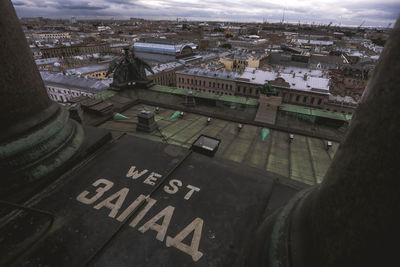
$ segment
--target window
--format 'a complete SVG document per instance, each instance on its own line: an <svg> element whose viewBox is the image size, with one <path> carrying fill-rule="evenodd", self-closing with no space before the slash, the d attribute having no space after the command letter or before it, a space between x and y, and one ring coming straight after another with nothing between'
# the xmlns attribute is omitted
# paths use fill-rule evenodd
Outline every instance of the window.
<svg viewBox="0 0 400 267"><path fill-rule="evenodd" d="M215 89L215 82L213 82L213 86Z"/></svg>
<svg viewBox="0 0 400 267"><path fill-rule="evenodd" d="M249 94L252 94L252 88L249 89Z"/></svg>
<svg viewBox="0 0 400 267"><path fill-rule="evenodd" d="M307 99L307 97L305 95L303 98L303 103L306 103Z"/></svg>
<svg viewBox="0 0 400 267"><path fill-rule="evenodd" d="M195 85L197 85L197 80L195 80Z"/></svg>
<svg viewBox="0 0 400 267"><path fill-rule="evenodd" d="M232 90L232 85L230 85L230 90Z"/></svg>
<svg viewBox="0 0 400 267"><path fill-rule="evenodd" d="M315 98L313 96L311 99L311 104L314 104Z"/></svg>
<svg viewBox="0 0 400 267"><path fill-rule="evenodd" d="M296 102L299 102L300 96L298 94L296 97Z"/></svg>
<svg viewBox="0 0 400 267"><path fill-rule="evenodd" d="M240 93L240 89L241 89L239 85L237 88L239 93Z"/></svg>
<svg viewBox="0 0 400 267"><path fill-rule="evenodd" d="M217 82L217 88L221 87L220 86L219 82L218 84Z"/></svg>
<svg viewBox="0 0 400 267"><path fill-rule="evenodd" d="M320 105L322 101L321 97L318 101L318 105Z"/></svg>
<svg viewBox="0 0 400 267"><path fill-rule="evenodd" d="M203 86L205 86L205 81L203 81Z"/></svg>
<svg viewBox="0 0 400 267"><path fill-rule="evenodd" d="M209 82L209 87L211 87L211 82Z"/></svg>

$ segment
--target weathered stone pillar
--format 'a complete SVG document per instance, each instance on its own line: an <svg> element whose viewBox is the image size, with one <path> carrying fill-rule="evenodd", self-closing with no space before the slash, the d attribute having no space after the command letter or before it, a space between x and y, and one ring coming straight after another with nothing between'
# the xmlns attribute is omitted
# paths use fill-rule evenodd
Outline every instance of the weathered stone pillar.
<svg viewBox="0 0 400 267"><path fill-rule="evenodd" d="M302 191L277 213L266 218L258 228L240 266L289 266L293 267L328 266L400 266L398 255L400 235L400 63L400 20L398 20L386 45L347 132L321 185Z"/></svg>
<svg viewBox="0 0 400 267"><path fill-rule="evenodd" d="M398 20L375 69L343 142L340 146L322 184L315 188L300 201L293 212L289 242L291 249L288 254L293 261L293 266L386 266L399 265L398 250L400 218L400 82L400 20Z"/></svg>
<svg viewBox="0 0 400 267"><path fill-rule="evenodd" d="M12 4L10 0L0 0L0 79L1 83L0 94L0 119L1 123L0 140L0 195L3 196L16 193L21 187L25 187L36 181L48 176L58 170L76 154L83 141L83 129L68 118L68 113L57 104L51 101L48 96L45 88Z"/></svg>

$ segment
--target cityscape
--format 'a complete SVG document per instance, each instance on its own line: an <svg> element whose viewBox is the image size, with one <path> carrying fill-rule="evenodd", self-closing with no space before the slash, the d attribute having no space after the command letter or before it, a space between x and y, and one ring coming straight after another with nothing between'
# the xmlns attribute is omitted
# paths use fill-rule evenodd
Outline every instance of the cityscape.
<svg viewBox="0 0 400 267"><path fill-rule="evenodd" d="M1 120L5 127L0 135L0 247L0 266L381 266L396 266L396 246L389 245L400 237L395 213L400 210L399 204L400 116L399 102L400 40L400 4L396 1L263 1L252 3L244 1L131 1L117 0L87 1L56 1L0 0L1 78Z"/></svg>

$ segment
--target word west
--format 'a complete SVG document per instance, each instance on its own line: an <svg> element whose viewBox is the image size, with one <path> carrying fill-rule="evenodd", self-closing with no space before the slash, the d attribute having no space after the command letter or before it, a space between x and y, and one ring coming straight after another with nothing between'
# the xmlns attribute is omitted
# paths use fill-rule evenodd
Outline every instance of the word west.
<svg viewBox="0 0 400 267"><path fill-rule="evenodd" d="M166 247L174 247L192 257L193 261L198 261L204 254L198 250L202 234L203 220L200 218L196 218L179 232L175 237L168 236L165 238L171 220L176 207L169 205L153 217L139 227L138 231L144 233L150 230L157 232L156 239L162 242L165 240ZM122 212L119 211L129 192L129 188L125 187L93 206L93 208L98 210L107 207L110 211L108 216L122 222L145 201L144 206L131 221L129 225L134 228L139 225L140 222L157 201L148 196L140 195ZM93 204L101 198L109 190L113 187L114 183L106 179L99 179L92 184L95 189L90 192L86 190L79 194L76 199L80 202L89 205ZM166 193L175 194L182 185L181 180L171 180L168 186L163 187ZM194 191L199 192L199 188L188 185L189 191L183 199L189 200ZM146 178L147 183L154 183L159 178L156 173L152 173ZM192 233L193 231L192 239L189 246L181 241ZM162 220L161 224L157 223Z"/></svg>
<svg viewBox="0 0 400 267"><path fill-rule="evenodd" d="M166 193L173 194L177 193L182 185L181 181L177 179L171 179L169 182L169 186L164 186L164 190ZM136 170L136 166L132 166L126 175L127 178L131 178L135 180L139 178L148 173L147 169L141 170L143 171ZM159 174L154 172L151 172L143 182L144 183L153 186L155 185L158 179L162 177L163 176ZM186 186L189 190L185 196L184 197L185 200L189 200L191 196L192 196L194 192L199 192L200 190L201 189L190 184Z"/></svg>

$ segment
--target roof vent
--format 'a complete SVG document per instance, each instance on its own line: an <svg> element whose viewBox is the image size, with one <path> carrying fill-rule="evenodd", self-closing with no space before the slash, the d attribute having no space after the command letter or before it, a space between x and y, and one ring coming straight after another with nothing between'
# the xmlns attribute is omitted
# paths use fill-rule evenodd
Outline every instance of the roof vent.
<svg viewBox="0 0 400 267"><path fill-rule="evenodd" d="M209 136L203 135L201 135L192 145L191 149L196 152L206 155L210 156L214 156L218 149L221 140Z"/></svg>

